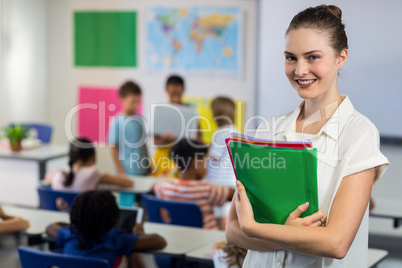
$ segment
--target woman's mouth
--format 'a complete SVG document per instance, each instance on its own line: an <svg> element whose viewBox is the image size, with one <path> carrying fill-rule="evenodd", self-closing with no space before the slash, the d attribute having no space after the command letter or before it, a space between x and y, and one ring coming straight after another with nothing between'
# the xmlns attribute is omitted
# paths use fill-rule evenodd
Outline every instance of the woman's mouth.
<svg viewBox="0 0 402 268"><path fill-rule="evenodd" d="M295 80L297 84L300 88L307 88L313 86L314 84L317 80L318 79L297 79L299 80Z"/></svg>

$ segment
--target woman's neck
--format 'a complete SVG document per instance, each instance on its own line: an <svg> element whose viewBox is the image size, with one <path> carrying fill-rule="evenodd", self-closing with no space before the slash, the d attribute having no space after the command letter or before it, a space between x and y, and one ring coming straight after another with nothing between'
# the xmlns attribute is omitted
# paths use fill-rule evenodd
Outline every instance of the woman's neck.
<svg viewBox="0 0 402 268"><path fill-rule="evenodd" d="M316 98L312 99L306 99L305 101L298 119L303 120L313 117L319 112L321 121L327 121L333 115L340 104L343 100L342 96L341 96L337 90L331 94L324 94Z"/></svg>
<svg viewBox="0 0 402 268"><path fill-rule="evenodd" d="M333 115L343 99L337 90L333 90L327 94L323 94L317 98L311 99L306 99L299 115L296 121L296 132L298 133L317 134L320 130L325 124Z"/></svg>

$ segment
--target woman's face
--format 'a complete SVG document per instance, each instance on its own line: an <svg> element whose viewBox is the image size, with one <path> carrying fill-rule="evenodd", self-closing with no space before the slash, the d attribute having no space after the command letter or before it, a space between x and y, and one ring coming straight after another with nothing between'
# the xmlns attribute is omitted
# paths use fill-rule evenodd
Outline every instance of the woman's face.
<svg viewBox="0 0 402 268"><path fill-rule="evenodd" d="M347 57L347 51L346 49L338 55L330 45L328 34L324 31L319 31L312 29L299 28L301 29L291 31L286 35L285 44L285 72L289 81L302 99L313 99L332 92L336 92L337 88L336 84L338 71L343 65Z"/></svg>

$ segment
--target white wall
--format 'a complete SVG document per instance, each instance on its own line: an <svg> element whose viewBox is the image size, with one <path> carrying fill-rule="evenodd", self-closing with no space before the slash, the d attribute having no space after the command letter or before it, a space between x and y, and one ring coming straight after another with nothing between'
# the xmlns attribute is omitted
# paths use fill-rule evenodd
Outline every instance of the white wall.
<svg viewBox="0 0 402 268"><path fill-rule="evenodd" d="M3 68L2 72L1 113L2 124L6 124L12 121L46 121L47 53L47 0L2 0L2 50L2 60Z"/></svg>
<svg viewBox="0 0 402 268"><path fill-rule="evenodd" d="M92 0L84 1L75 0L71 1L49 1L49 74L48 78L49 96L48 112L50 121L55 127L54 142L65 142L64 121L67 113L77 102L77 94L79 86L85 85L107 87L117 87L129 78L139 82L143 89L144 114L147 119L150 114L150 103L168 100L163 87L168 74L149 73L143 68L145 61L145 39L144 26L146 8L157 5L182 6L200 5L199 1L171 0L168 4L162 0L133 1L129 0L108 1L104 0ZM73 11L78 10L126 10L138 10L138 33L139 39L138 58L138 68L74 68L73 39ZM256 62L257 14L257 0L246 1L238 0L203 0L201 5L212 6L238 6L243 8L245 13L244 46L244 73L241 78L228 78L204 76L186 76L186 94L190 96L211 97L222 94L245 101L246 113L246 118L254 114L254 106L256 83ZM114 171L109 155L109 151L104 148L99 148L99 159L103 170ZM72 126L74 132L76 127L75 120Z"/></svg>
<svg viewBox="0 0 402 268"><path fill-rule="evenodd" d="M349 46L349 57L345 65L340 71L341 77L337 80L340 93L349 95L356 109L372 120L382 135L395 136L402 136L402 121L400 117L402 110L400 103L402 96L400 78L402 54L402 39L398 28L402 23L400 12L402 8L402 2L397 0L391 0L384 2L373 0L356 0L352 1L339 1L335 2L342 10L342 19L346 26ZM315 6L325 3L334 5L334 1L319 0L297 1L288 0L280 1L265 0L261 2L260 15L260 35L258 97L259 112L267 116L284 113L294 109L300 101L284 74L284 34L293 16L310 6Z"/></svg>

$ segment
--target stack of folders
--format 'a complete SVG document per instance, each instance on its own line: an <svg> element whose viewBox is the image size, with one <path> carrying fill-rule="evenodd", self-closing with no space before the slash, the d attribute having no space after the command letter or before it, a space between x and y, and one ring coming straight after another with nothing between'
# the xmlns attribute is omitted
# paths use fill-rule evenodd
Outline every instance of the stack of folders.
<svg viewBox="0 0 402 268"><path fill-rule="evenodd" d="M226 143L235 173L237 179L243 183L252 206L256 222L263 223L284 224L290 213L295 210L298 206L308 201L309 205L308 209L300 216L303 217L310 215L318 211L317 168L317 150L313 148L311 143L303 142L295 142L287 141L283 142L264 140L250 137L235 133L231 133L230 137L226 139Z"/></svg>

